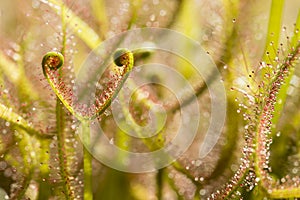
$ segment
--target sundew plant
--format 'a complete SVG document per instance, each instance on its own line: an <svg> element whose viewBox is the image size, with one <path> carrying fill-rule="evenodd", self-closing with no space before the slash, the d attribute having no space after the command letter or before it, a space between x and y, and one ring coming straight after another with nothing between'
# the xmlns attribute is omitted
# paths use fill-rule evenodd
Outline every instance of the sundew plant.
<svg viewBox="0 0 300 200"><path fill-rule="evenodd" d="M79 1L61 0L0 0L0 189L0 199L61 200L86 199L104 200L243 199L248 200L273 199L300 199L300 74L299 70L300 48L300 0L269 0L265 1L251 0L97 0Z"/></svg>

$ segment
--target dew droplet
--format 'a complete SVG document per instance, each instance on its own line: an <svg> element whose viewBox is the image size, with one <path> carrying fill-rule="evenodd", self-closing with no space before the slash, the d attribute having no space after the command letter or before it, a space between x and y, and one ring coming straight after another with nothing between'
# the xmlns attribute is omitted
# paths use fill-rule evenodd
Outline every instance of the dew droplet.
<svg viewBox="0 0 300 200"><path fill-rule="evenodd" d="M74 123L72 126L71 124L71 129L74 130L76 129L76 125Z"/></svg>
<svg viewBox="0 0 300 200"><path fill-rule="evenodd" d="M201 197L202 196L206 194L206 190L205 189L201 189L199 193L200 193Z"/></svg>
<svg viewBox="0 0 300 200"><path fill-rule="evenodd" d="M114 138L111 138L109 142L112 146L114 143Z"/></svg>
<svg viewBox="0 0 300 200"><path fill-rule="evenodd" d="M7 163L5 161L1 161L0 164L0 170L4 170L7 166Z"/></svg>
<svg viewBox="0 0 300 200"><path fill-rule="evenodd" d="M164 10L160 10L160 16L164 17L165 15L166 17L167 12Z"/></svg>
<svg viewBox="0 0 300 200"><path fill-rule="evenodd" d="M292 171L293 174L297 174L299 170L297 169L299 168L293 168Z"/></svg>
<svg viewBox="0 0 300 200"><path fill-rule="evenodd" d="M199 167L202 163L200 160L197 160L195 164L195 166Z"/></svg>
<svg viewBox="0 0 300 200"><path fill-rule="evenodd" d="M6 177L10 177L12 175L12 171L11 168L7 168L4 172L4 176Z"/></svg>
<svg viewBox="0 0 300 200"><path fill-rule="evenodd" d="M284 26L282 29L283 32L286 31L286 27Z"/></svg>
<svg viewBox="0 0 300 200"><path fill-rule="evenodd" d="M156 17L155 14L151 14L153 15L150 15L150 21L155 21Z"/></svg>

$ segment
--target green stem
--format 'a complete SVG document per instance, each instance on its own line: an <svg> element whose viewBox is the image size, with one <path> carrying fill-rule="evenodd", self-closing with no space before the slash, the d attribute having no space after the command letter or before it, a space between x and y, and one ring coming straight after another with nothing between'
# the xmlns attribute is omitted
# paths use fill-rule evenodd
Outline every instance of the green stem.
<svg viewBox="0 0 300 200"><path fill-rule="evenodd" d="M21 99L26 99L29 101L34 101L38 99L38 95L32 84L28 78L27 78L22 61L19 61L19 63L16 63L12 61L1 51L0 52L0 70L1 76L6 76L17 88Z"/></svg>
<svg viewBox="0 0 300 200"><path fill-rule="evenodd" d="M273 198L279 199L280 197L280 199L285 198L285 199L290 198L299 198L300 196L300 188L290 188L286 189L280 189L272 190L271 194L270 192L270 197Z"/></svg>
<svg viewBox="0 0 300 200"><path fill-rule="evenodd" d="M14 199L21 200L25 198L26 198L25 194L28 188L33 176L34 170L33 166L32 169L31 167L28 173L25 177L24 179L25 179L22 184L21 191L17 194L18 195L12 198Z"/></svg>
<svg viewBox="0 0 300 200"><path fill-rule="evenodd" d="M175 192L177 195L177 199L179 200L183 200L184 199L182 195L180 194L178 189L173 178L167 178L169 185Z"/></svg>
<svg viewBox="0 0 300 200"><path fill-rule="evenodd" d="M249 171L248 167L247 169L245 169L242 173L240 177L235 183L236 184L233 184L231 189L226 195L223 199L225 200L229 200L232 199L232 195L238 190L245 179L246 176Z"/></svg>
<svg viewBox="0 0 300 200"><path fill-rule="evenodd" d="M282 16L284 5L284 0L272 0L271 9L269 18L269 22L267 36L264 54L263 57L263 61L267 62L268 63L272 63L275 57L276 57L276 53L274 49L276 49L278 45L280 37L280 33Z"/></svg>
<svg viewBox="0 0 300 200"><path fill-rule="evenodd" d="M37 137L38 138L45 138L49 137L49 135L45 135L36 130L31 124L18 114L13 111L12 108L7 107L4 105L0 103L0 119L2 119L13 124L14 125L26 131L29 135L33 135Z"/></svg>
<svg viewBox="0 0 300 200"><path fill-rule="evenodd" d="M209 177L207 179L211 180L217 178L223 174L225 170L229 168L233 161L234 155L232 152L234 152L237 147L237 142L236 138L239 138L239 123L234 123L233 124L231 120L228 120L226 126L227 126L226 137L226 138L228 142L222 148L222 153L213 171ZM227 113L228 119L239 119L239 115L238 117L236 113L237 108L236 103L232 101L233 97L229 96L227 101L228 103L227 109L228 107Z"/></svg>
<svg viewBox="0 0 300 200"><path fill-rule="evenodd" d="M300 39L300 9L297 16L297 18L294 30L294 34L292 38L290 43L293 48L299 41Z"/></svg>
<svg viewBox="0 0 300 200"><path fill-rule="evenodd" d="M254 142L255 149L254 156L255 171L256 175L260 180L261 185L263 186L266 191L270 185L269 174L269 167L268 163L269 158L268 154L270 150L268 142L270 138L271 128L274 110L274 105L277 103L278 91L280 91L281 87L288 77L291 70L293 69L295 62L297 62L298 56L300 53L300 43L298 43L294 51L289 54L285 59L281 65L279 70L270 84L270 88L268 92L266 100L263 103L261 116L260 114L259 119L259 124L258 124Z"/></svg>
<svg viewBox="0 0 300 200"><path fill-rule="evenodd" d="M71 197L73 196L72 192L70 188L70 184L68 176L67 167L67 161L65 153L65 140L64 136L65 120L63 107L61 102L58 98L57 100L56 107L56 119L57 131L58 149L58 153L60 172L63 183L63 188L65 196L65 197L67 200L72 199Z"/></svg>
<svg viewBox="0 0 300 200"><path fill-rule="evenodd" d="M91 200L93 199L92 182L92 156L88 150L88 148L86 147L84 149L84 199L87 200ZM88 146L90 145L90 131L89 122L87 121L82 121L82 127L83 141L86 146Z"/></svg>
<svg viewBox="0 0 300 200"><path fill-rule="evenodd" d="M157 198L158 200L162 200L163 198L163 183L164 173L164 169L159 169L157 172L156 177L157 193Z"/></svg>
<svg viewBox="0 0 300 200"><path fill-rule="evenodd" d="M43 0L41 1L49 5L57 14L62 16L62 20L66 22L65 24L71 29L72 29L75 34L83 41L84 41L86 45L92 49L95 49L101 42L101 40L96 32L86 23L80 18L70 9L65 5L63 1L59 0Z"/></svg>
<svg viewBox="0 0 300 200"><path fill-rule="evenodd" d="M67 199L73 199L74 194L71 190L71 188L69 176L67 169L67 161L65 140L65 112L63 108L63 104L59 98L57 98L56 105L56 124L57 132L58 148L58 152L60 171L61 177L63 181L63 188L66 200ZM63 6L62 9L62 42L61 55L65 55L66 39L66 27L64 19L65 10ZM59 66L63 65L63 60L60 55L58 56L59 60ZM60 68L59 71L59 77L62 77L62 73ZM43 61L44 63L44 58Z"/></svg>
<svg viewBox="0 0 300 200"><path fill-rule="evenodd" d="M25 134L25 131L19 130L17 128L18 135L14 135L16 140L19 145L19 149L22 156L23 162L23 167L24 179L21 184L19 191L16 192L18 193L13 194L12 199L22 200L22 199L26 198L26 192L28 188L33 177L34 171L36 165L34 156L28 153L33 151L32 140L34 140L34 138L30 137L31 136Z"/></svg>
<svg viewBox="0 0 300 200"><path fill-rule="evenodd" d="M274 111L274 116L272 120L272 124L274 125L272 128L273 137L276 131L276 125L277 125L282 113L288 94L288 90L290 86L290 82L292 78L294 75L294 69L293 67L290 71L289 75L286 79L286 82L284 83L279 91L279 93L277 96L277 101L278 101L282 102L280 103L275 104ZM295 26L294 33L293 37L291 38L290 45L291 50L296 48L297 45L300 38L299 30L300 28L300 11L299 11Z"/></svg>
<svg viewBox="0 0 300 200"><path fill-rule="evenodd" d="M128 29L129 31L136 22L138 18L138 12L141 8L142 2L141 0L132 0L131 3L132 9L131 7L132 13L132 15L128 25Z"/></svg>

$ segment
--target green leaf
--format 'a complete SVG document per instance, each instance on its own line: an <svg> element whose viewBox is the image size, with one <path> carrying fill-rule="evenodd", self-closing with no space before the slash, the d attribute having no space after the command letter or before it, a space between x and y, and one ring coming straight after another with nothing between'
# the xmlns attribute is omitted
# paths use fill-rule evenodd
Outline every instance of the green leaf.
<svg viewBox="0 0 300 200"><path fill-rule="evenodd" d="M63 18L62 21L64 21L74 32L79 38L86 43L86 45L92 49L95 49L101 42L101 40L98 34L86 23L72 11L61 1L59 0L41 0L41 2L48 4L57 14Z"/></svg>
<svg viewBox="0 0 300 200"><path fill-rule="evenodd" d="M37 100L38 96L37 92L33 89L33 85L31 83L27 78L25 74L25 72L23 68L19 66L8 58L0 51L0 72L1 72L17 87L20 92L20 96L25 97L30 100Z"/></svg>
<svg viewBox="0 0 300 200"><path fill-rule="evenodd" d="M277 122L278 122L285 104L287 96L287 92L290 85L290 82L294 74L295 69L293 68L292 68L289 73L289 76L287 77L285 82L281 87L277 96L277 102L279 102L275 104L274 111L274 115L272 121L273 126L272 127L272 132L274 135L275 131ZM290 44L291 48L296 48L296 47L299 42L300 36L299 32L300 28L300 10L298 13L297 22L296 22L294 34L291 40Z"/></svg>
<svg viewBox="0 0 300 200"><path fill-rule="evenodd" d="M13 111L12 108L9 108L4 105L0 103L0 118L3 119L8 122L19 127L24 130L28 133L32 135L36 135L36 136L40 137L42 136L40 132L33 128L33 126L22 117L18 114Z"/></svg>
<svg viewBox="0 0 300 200"><path fill-rule="evenodd" d="M57 77L56 70L62 66L64 58L62 54L58 52L49 52L44 55L42 62L42 66L44 75L56 95L64 105L78 120L83 121L93 119L102 114L110 105L112 101L116 96L124 84L128 77L132 69L134 64L134 60L132 52L126 49L123 49L123 55L120 57L123 57L122 66L114 66L117 68L122 68L122 70L116 70L115 75L117 76L112 75L108 77L109 81L107 84L107 86L101 94L97 95L94 105L95 109L92 109L91 112L86 112L88 111L77 108L81 106L79 104L74 102L73 94L72 89L67 89L63 82ZM117 52L121 50L116 50Z"/></svg>
<svg viewBox="0 0 300 200"><path fill-rule="evenodd" d="M273 62L274 58L276 57L276 53L274 49L277 49L280 37L281 28L282 16L284 5L284 0L272 0L271 9L269 18L269 22L267 35L264 54L262 60L266 62L267 63ZM272 45L269 44L273 43L272 44Z"/></svg>

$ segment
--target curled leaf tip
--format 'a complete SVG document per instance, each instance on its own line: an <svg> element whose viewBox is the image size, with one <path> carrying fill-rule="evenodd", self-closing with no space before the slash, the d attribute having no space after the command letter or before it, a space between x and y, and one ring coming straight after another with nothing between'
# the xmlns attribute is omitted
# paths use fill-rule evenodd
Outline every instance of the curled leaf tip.
<svg viewBox="0 0 300 200"><path fill-rule="evenodd" d="M64 58L62 54L58 52L49 52L45 54L42 61L42 66L45 71L45 69L46 67L52 70L56 70L60 68L63 64L64 62Z"/></svg>
<svg viewBox="0 0 300 200"><path fill-rule="evenodd" d="M65 106L74 116L80 120L88 120L93 119L98 116L102 114L111 103L118 93L126 80L128 78L129 74L133 67L134 63L134 57L132 52L126 49L122 48L123 49L117 49L112 56L114 60L115 65L119 66L118 70L113 70L112 73L109 73L108 80L106 83L106 87L97 96L94 103L90 107L86 108L82 103L75 101L77 98L71 88L64 84L56 70L62 66L64 62L64 58L62 54L58 52L49 52L44 55L42 62L43 73L44 73L46 79L57 96Z"/></svg>
<svg viewBox="0 0 300 200"><path fill-rule="evenodd" d="M113 55L113 60L116 66L121 67L125 66L129 68L129 71L132 68L133 64L133 56L132 52L127 49L123 48L120 48L116 50Z"/></svg>

